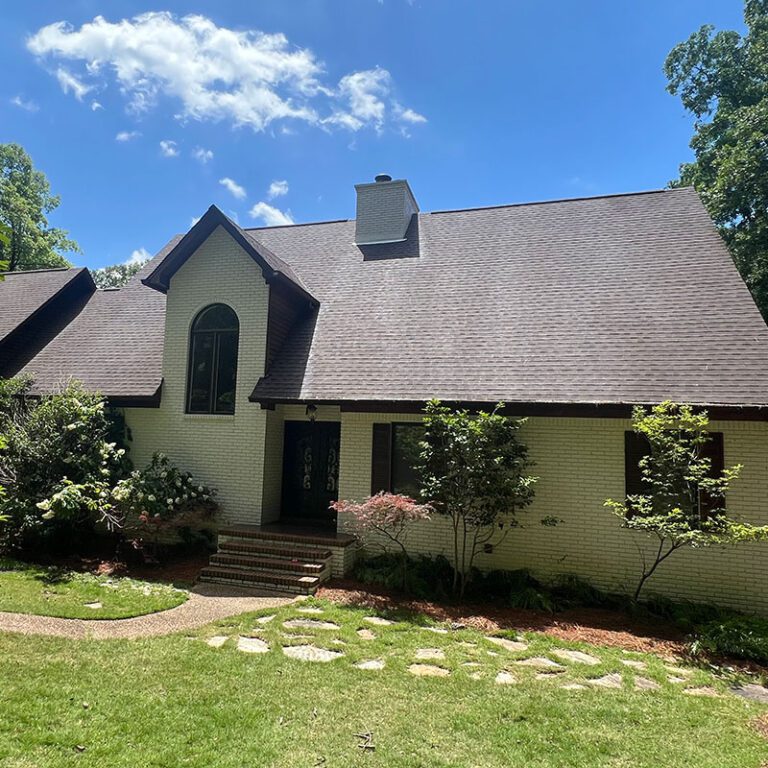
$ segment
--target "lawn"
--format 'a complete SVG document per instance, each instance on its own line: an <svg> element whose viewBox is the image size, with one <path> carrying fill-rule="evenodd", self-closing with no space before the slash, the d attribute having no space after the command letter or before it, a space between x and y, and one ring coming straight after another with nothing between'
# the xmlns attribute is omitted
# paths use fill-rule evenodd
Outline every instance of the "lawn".
<svg viewBox="0 0 768 768"><path fill-rule="evenodd" d="M0 611L16 612L70 618L103 619L127 618L152 613L174 607L186 601L188 593L164 584L154 584L127 578L101 576L33 565L10 560L0 560Z"/></svg>
<svg viewBox="0 0 768 768"><path fill-rule="evenodd" d="M522 645L504 648L477 631L433 625L418 617L393 616L394 624L370 624L367 610L312 600L218 622L193 633L138 641L78 641L0 634L0 766L158 766L260 766L479 766L683 768L758 768L768 757L768 742L749 724L767 708L735 696L709 672L653 656L563 642L542 634L506 635ZM283 646L307 645L339 655L328 663L312 663L285 656ZM414 663L441 669L444 676L415 676L409 669ZM556 654L565 648L582 650L592 663L567 660ZM558 668L514 662L548 657ZM284 626L290 620L322 622L337 626ZM357 663L384 662L383 669L359 669ZM690 695L683 691L705 687L712 696ZM616 688L596 686L590 679L609 680ZM253 652L238 650L241 636Z"/></svg>

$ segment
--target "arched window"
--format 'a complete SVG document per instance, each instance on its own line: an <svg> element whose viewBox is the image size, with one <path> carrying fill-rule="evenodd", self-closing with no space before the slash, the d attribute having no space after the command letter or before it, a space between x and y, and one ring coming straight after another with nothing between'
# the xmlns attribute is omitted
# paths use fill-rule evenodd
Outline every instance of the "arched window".
<svg viewBox="0 0 768 768"><path fill-rule="evenodd" d="M187 389L187 413L234 414L239 330L238 318L231 308L222 304L213 304L202 310L192 323L189 347L189 363Z"/></svg>

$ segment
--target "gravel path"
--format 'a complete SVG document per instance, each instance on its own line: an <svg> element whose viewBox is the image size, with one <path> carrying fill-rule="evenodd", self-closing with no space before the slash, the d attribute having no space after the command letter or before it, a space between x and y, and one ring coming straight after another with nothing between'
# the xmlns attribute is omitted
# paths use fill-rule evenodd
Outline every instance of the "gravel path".
<svg viewBox="0 0 768 768"><path fill-rule="evenodd" d="M137 638L166 635L185 630L195 629L215 620L264 608L285 605L295 598L264 591L242 590L221 585L199 584L191 590L189 598L184 604L165 611L133 618L114 620L99 620L69 619L7 612L0 612L0 631L63 637L75 639L88 638L101 639L124 638Z"/></svg>

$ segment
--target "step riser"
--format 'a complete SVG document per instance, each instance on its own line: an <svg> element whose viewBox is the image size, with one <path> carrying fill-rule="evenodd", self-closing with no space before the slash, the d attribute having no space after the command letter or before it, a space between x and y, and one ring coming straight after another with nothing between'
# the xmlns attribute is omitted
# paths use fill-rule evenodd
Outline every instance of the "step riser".
<svg viewBox="0 0 768 768"><path fill-rule="evenodd" d="M274 539L256 539L244 537L219 534L217 539L219 546L234 546L249 547L255 550L265 549L286 552L299 553L308 560L315 560L317 555L330 556L331 552L327 548L320 545L314 547L309 545L305 546L300 545L293 542Z"/></svg>
<svg viewBox="0 0 768 768"><path fill-rule="evenodd" d="M321 577L329 569L325 563L311 563L284 561L276 558L269 558L231 555L227 553L219 552L210 558L211 565L227 566L242 569L270 570L279 573L316 576Z"/></svg>
<svg viewBox="0 0 768 768"><path fill-rule="evenodd" d="M298 595L302 594L311 595L315 594L318 586L307 587L305 588L286 585L277 585L259 581L245 582L239 579L230 579L219 577L213 577L201 576L199 581L207 583L212 583L221 584L243 588L251 588L262 589L266 591L279 592Z"/></svg>
<svg viewBox="0 0 768 768"><path fill-rule="evenodd" d="M237 540L218 540L218 552L223 553L252 556L262 558L286 558L300 560L304 562L326 563L332 559L332 553L326 550L315 550L292 547L255 544L251 542L244 542Z"/></svg>

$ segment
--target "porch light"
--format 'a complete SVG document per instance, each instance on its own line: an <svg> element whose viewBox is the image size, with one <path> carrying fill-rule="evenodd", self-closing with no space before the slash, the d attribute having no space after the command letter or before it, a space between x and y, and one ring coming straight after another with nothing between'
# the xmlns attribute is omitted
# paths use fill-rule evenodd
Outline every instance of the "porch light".
<svg viewBox="0 0 768 768"><path fill-rule="evenodd" d="M310 422L314 423L316 419L317 411L317 406L314 404L307 404L305 413Z"/></svg>

